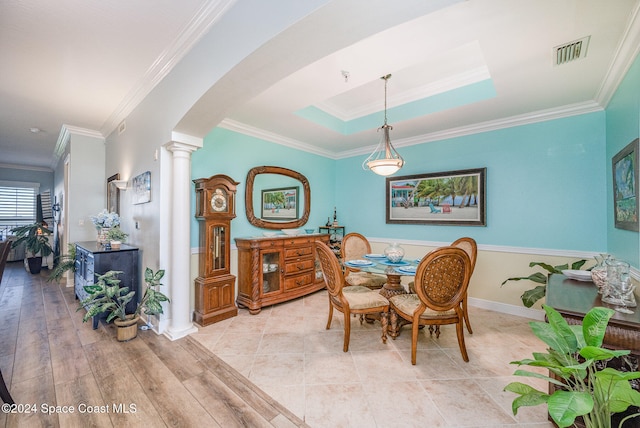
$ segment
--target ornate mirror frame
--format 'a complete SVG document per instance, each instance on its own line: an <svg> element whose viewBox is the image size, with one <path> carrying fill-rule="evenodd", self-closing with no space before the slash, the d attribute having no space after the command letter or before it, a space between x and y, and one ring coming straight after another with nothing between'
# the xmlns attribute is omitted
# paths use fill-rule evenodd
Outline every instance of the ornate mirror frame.
<svg viewBox="0 0 640 428"><path fill-rule="evenodd" d="M245 210L249 223L257 227L269 229L284 229L300 227L307 223L310 213L310 187L308 179L302 174L296 171L281 167L273 166L261 166L252 168L248 173L246 181L245 202ZM260 174L277 174L286 176L300 181L303 188L304 200L304 206L302 214L300 218L294 221L282 222L267 221L260 218L256 217L253 203L254 181L255 177Z"/></svg>

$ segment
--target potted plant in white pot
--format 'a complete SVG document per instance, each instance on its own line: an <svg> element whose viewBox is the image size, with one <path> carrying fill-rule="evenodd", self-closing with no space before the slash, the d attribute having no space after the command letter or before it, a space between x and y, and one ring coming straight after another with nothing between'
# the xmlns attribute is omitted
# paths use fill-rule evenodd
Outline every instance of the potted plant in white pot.
<svg viewBox="0 0 640 428"><path fill-rule="evenodd" d="M119 226L115 226L117 227L110 228L106 234L105 239L110 243L111 249L116 250L120 249L121 244L125 241L128 236L128 234L123 231Z"/></svg>
<svg viewBox="0 0 640 428"><path fill-rule="evenodd" d="M550 376L524 370L516 370L515 375L545 379L556 388L553 393L543 392L521 382L511 382L504 389L520 395L511 403L514 415L520 407L547 404L549 415L560 428L568 427L574 424L576 417L581 416L587 428L610 428L612 414L624 412L631 406L640 406L640 393L632 388L629 381L633 379L640 379L640 372L623 372L610 367L600 370L597 366L611 359L629 354L629 350L611 350L602 347L604 337L607 325L614 311L603 307L595 307L586 314L581 325L569 325L563 317L551 307L543 305L548 322L530 322L534 334L548 345L547 353L533 353L534 358L511 362L515 364L546 368L550 372ZM640 413L635 413L623 417L619 424L620 427L627 420L639 417Z"/></svg>
<svg viewBox="0 0 640 428"><path fill-rule="evenodd" d="M30 273L35 274L40 273L42 266L42 258L47 257L54 251L49 242L49 236L52 232L43 223L37 222L32 224L17 227L10 230L15 234L16 239L11 246L14 248L24 243L26 252L26 258Z"/></svg>
<svg viewBox="0 0 640 428"><path fill-rule="evenodd" d="M114 321L117 328L117 340L126 341L137 337L137 326L141 312L148 316L163 313L162 302L170 302L168 297L159 291L160 279L164 276L165 270L154 272L149 268L145 269L145 281L147 285L141 299L133 313L127 314L126 309L128 304L135 296L135 291L131 291L126 287L120 287L120 281L117 277L122 271L110 271L98 277L98 281L93 285L84 286L85 291L90 295L82 300L78 309L87 308L87 312L83 317L83 323L94 317L103 313L107 314L106 322Z"/></svg>

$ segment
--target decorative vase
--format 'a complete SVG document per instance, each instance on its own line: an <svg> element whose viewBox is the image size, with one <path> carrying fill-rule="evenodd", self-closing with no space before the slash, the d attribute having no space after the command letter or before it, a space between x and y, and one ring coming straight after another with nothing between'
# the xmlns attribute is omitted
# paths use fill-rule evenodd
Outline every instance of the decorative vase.
<svg viewBox="0 0 640 428"><path fill-rule="evenodd" d="M400 247L398 243L393 243L384 249L384 253L388 260L393 263L398 263L403 259L404 255L404 248Z"/></svg>
<svg viewBox="0 0 640 428"><path fill-rule="evenodd" d="M110 241L111 250L119 250L121 247L122 242L121 241L114 240Z"/></svg>
<svg viewBox="0 0 640 428"><path fill-rule="evenodd" d="M126 320L115 319L114 323L117 327L117 337L116 335L118 341L127 341L133 339L137 337L137 333L139 316L132 314L126 316Z"/></svg>
<svg viewBox="0 0 640 428"><path fill-rule="evenodd" d="M597 264L591 269L591 274L592 280L597 287L598 293L602 294L605 287L607 283L607 261L611 260L611 256L607 254L601 254L595 257Z"/></svg>
<svg viewBox="0 0 640 428"><path fill-rule="evenodd" d="M110 230L110 228L100 228L98 229L97 242L102 245L103 245L108 242L107 235L107 234Z"/></svg>

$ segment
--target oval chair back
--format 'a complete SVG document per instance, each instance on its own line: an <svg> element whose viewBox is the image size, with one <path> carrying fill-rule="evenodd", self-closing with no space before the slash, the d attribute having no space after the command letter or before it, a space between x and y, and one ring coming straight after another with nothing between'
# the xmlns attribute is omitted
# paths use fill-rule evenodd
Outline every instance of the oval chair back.
<svg viewBox="0 0 640 428"><path fill-rule="evenodd" d="M466 294L471 271L471 263L469 257L465 251L456 247L449 246L436 249L423 258L416 271L415 284L415 289L421 301L429 308L435 311L443 311L452 310L462 313L461 302Z"/></svg>
<svg viewBox="0 0 640 428"><path fill-rule="evenodd" d="M477 245L475 240L469 237L462 237L452 243L451 246L457 247L463 249L467 253L471 261L470 278L473 273L476 264L477 254ZM467 304L468 304L468 297L469 296L465 295L462 305L464 318L467 329L470 334L474 333L473 332L469 320Z"/></svg>
<svg viewBox="0 0 640 428"><path fill-rule="evenodd" d="M316 244L317 255L320 262L322 272L328 292L331 296L335 297L341 294L342 289L344 285L344 278L338 259L330 248L325 244L318 241Z"/></svg>

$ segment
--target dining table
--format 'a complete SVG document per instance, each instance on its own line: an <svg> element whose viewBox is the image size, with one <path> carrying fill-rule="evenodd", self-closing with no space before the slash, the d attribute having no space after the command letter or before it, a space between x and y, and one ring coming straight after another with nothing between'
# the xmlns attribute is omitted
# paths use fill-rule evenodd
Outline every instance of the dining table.
<svg viewBox="0 0 640 428"><path fill-rule="evenodd" d="M345 261L344 264L351 268L375 274L383 274L387 276L387 281L380 290L380 294L387 298L400 294L406 294L407 292L401 283L402 276L415 276L416 269L420 259L403 259L398 262L391 262L383 254L367 254L361 259Z"/></svg>
<svg viewBox="0 0 640 428"><path fill-rule="evenodd" d="M365 254L363 259L359 259L346 261L343 263L348 267L375 274L384 274L387 278L386 282L379 291L381 295L388 299L396 295L409 293L402 285L401 281L403 276L415 276L416 270L421 259L403 259L399 262L393 262L389 260L382 254ZM393 339L399 335L401 327L409 322L392 313L390 317L388 329L388 333ZM377 317L367 316L366 318L368 322L372 322Z"/></svg>

